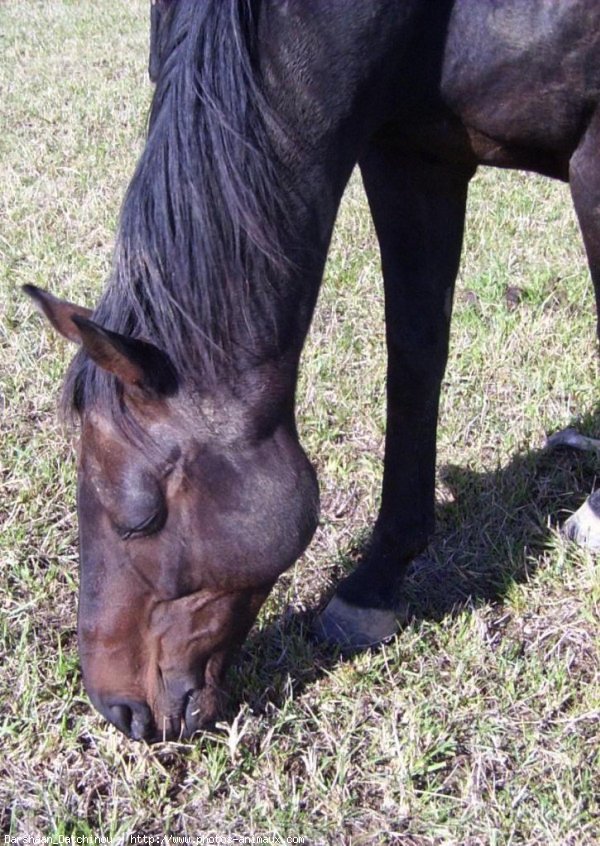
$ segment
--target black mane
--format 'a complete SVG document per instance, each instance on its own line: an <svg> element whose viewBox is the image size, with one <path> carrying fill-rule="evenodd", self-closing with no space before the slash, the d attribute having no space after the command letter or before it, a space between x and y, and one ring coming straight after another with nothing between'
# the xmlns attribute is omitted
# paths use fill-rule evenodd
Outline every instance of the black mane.
<svg viewBox="0 0 600 846"><path fill-rule="evenodd" d="M284 241L289 214L281 184L283 169L272 139L282 129L266 100L256 59L258 3L254 0L180 0L173 4L160 75L151 108L147 142L122 206L111 277L92 318L110 330L151 340L168 354L181 380L208 383L234 370L234 359L265 351L265 338L276 348L280 340L272 306L289 272ZM82 351L71 364L65 387L65 400L68 407L107 406L115 413L122 405L117 380L94 365Z"/></svg>

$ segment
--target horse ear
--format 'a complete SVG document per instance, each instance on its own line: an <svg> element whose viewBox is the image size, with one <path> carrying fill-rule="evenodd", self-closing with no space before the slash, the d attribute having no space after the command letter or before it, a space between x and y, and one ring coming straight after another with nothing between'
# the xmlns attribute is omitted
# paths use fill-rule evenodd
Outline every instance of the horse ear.
<svg viewBox="0 0 600 846"><path fill-rule="evenodd" d="M168 356L161 350L151 343L125 336L108 330L87 318L75 314L71 319L78 331L81 343L92 360L101 368L115 375L128 389L141 392L147 397L167 396L175 393L177 389L177 378L175 370Z"/></svg>
<svg viewBox="0 0 600 846"><path fill-rule="evenodd" d="M88 318L92 315L92 310L58 298L34 285L24 285L22 290L33 300L38 309L42 312L57 331L72 342L81 343L80 333L73 321L74 316Z"/></svg>
<svg viewBox="0 0 600 846"><path fill-rule="evenodd" d="M71 341L82 345L92 360L101 368L112 373L133 393L140 392L146 397L172 395L177 390L177 378L175 370L168 356L153 344L110 331L91 320L91 310L60 299L34 285L24 285L23 289L58 332Z"/></svg>

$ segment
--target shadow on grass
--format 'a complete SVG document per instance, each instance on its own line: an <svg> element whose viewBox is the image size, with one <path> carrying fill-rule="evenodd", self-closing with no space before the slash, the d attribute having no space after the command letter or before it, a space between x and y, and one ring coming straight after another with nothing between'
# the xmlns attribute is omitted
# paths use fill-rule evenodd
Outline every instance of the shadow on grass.
<svg viewBox="0 0 600 846"><path fill-rule="evenodd" d="M441 468L440 476L450 496L437 510L437 531L428 550L410 565L404 587L412 621L437 621L473 606L501 601L512 585L530 578L542 564L551 544L552 534L597 485L598 461L595 455L562 448L551 451L539 449L517 454L507 466L483 473L449 465ZM235 667L234 693L256 713L262 713L270 707L280 708L292 692L297 695L345 659L340 652L315 643L309 634L315 614L325 603L329 596L319 597L310 610L299 613L291 610L249 638ZM600 407L593 413L576 420L573 425L580 433L595 437L600 435ZM346 555L341 573L351 571L364 553L367 545L362 538Z"/></svg>

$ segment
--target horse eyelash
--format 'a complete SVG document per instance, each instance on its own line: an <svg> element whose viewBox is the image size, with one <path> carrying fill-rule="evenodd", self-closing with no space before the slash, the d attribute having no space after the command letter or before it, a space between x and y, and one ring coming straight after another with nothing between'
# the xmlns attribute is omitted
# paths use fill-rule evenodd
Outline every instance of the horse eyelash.
<svg viewBox="0 0 600 846"><path fill-rule="evenodd" d="M137 536L142 536L146 537L157 533L163 526L165 521L163 521L155 528L153 528L153 524L162 517L163 512L161 508L136 527L124 530L117 528L117 532L121 539L125 541Z"/></svg>

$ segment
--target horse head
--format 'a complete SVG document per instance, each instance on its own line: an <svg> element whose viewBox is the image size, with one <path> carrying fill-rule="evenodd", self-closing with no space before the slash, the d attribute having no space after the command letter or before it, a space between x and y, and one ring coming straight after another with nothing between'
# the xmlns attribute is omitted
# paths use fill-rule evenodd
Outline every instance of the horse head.
<svg viewBox="0 0 600 846"><path fill-rule="evenodd" d="M267 368L245 380L236 393L230 388L208 392L182 383L168 356L150 342L113 333L91 320L91 312L28 285L26 290L59 333L81 346L91 366L109 372L119 388L120 416L95 405L81 405L78 480L78 510L80 537L80 586L78 637L84 681L92 702L107 719L132 738L150 741L188 737L218 717L226 667L249 630L277 577L297 559L311 538L317 521L318 497L314 473L299 444L291 415L276 401L278 378Z"/></svg>

